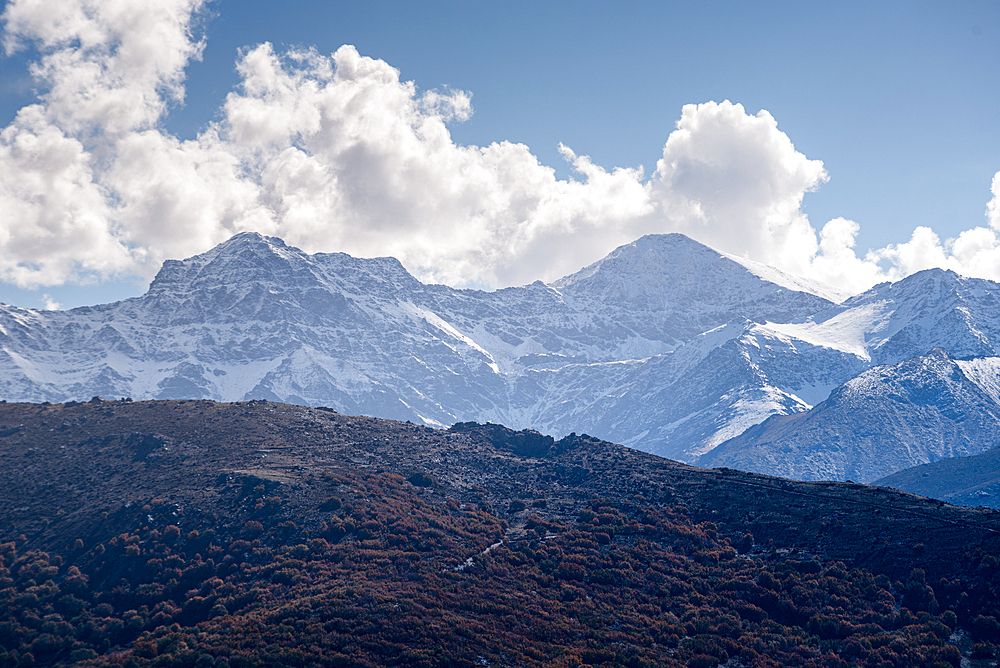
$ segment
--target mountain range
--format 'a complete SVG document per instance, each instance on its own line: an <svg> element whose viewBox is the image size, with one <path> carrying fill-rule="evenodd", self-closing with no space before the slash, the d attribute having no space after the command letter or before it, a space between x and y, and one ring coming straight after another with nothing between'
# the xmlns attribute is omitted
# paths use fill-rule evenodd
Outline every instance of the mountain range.
<svg viewBox="0 0 1000 668"><path fill-rule="evenodd" d="M420 283L393 258L360 259L341 253L311 255L271 237L244 232L202 255L165 263L145 295L120 302L63 311L40 311L0 305L0 397L9 401L62 402L98 396L149 399L275 400L444 427L462 421L494 422L560 436L579 431L673 459L808 479L874 480L900 469L957 455L972 455L994 447L1000 410L1000 285L933 268L842 301L838 292L711 249L679 234L648 236L621 247L594 264L561 280L487 292Z"/></svg>

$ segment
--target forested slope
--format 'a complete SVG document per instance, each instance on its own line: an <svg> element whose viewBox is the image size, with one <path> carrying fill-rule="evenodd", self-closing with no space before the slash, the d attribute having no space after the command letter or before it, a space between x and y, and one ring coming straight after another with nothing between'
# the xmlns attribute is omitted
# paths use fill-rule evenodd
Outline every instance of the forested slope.
<svg viewBox="0 0 1000 668"><path fill-rule="evenodd" d="M715 665L958 666L962 657L990 657L999 632L1000 579L995 553L1000 519L993 511L957 508L886 489L859 485L797 483L727 470L701 470L578 435L558 441L537 434L466 422L444 431L279 403L101 402L72 405L0 404L0 556L0 665L256 666L507 665L711 666Z"/></svg>

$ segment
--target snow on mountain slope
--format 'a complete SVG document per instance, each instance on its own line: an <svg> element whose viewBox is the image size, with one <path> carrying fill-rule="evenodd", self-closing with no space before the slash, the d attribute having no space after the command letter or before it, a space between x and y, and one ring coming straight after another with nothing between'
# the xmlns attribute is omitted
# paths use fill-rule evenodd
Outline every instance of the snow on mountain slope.
<svg viewBox="0 0 1000 668"><path fill-rule="evenodd" d="M950 271L932 269L919 272L896 283L878 285L867 292L846 300L839 308L800 322L768 323L774 329L816 345L836 348L851 354L869 359L875 364L893 364L921 354L935 347L945 348L958 357L994 356L1000 352L1000 293L995 282L965 278Z"/></svg>
<svg viewBox="0 0 1000 668"><path fill-rule="evenodd" d="M98 394L139 398L206 398L236 400L254 397L333 406L341 410L446 425L458 420L490 418L516 427L544 425L565 433L576 428L565 417L572 402L591 405L622 370L641 366L641 361L669 352L693 336L747 314L761 318L799 317L830 304L812 294L796 293L753 276L741 266L682 236L646 237L617 251L600 263L551 287L540 283L490 293L420 284L392 258L358 259L339 253L308 255L277 240L246 232L193 259L166 262L144 296L115 304L55 313L0 307L0 393L9 400L68 400Z"/></svg>
<svg viewBox="0 0 1000 668"><path fill-rule="evenodd" d="M560 436L575 430L686 461L695 461L723 442L771 416L801 413L824 401L831 391L879 361L900 362L939 345L970 361L968 375L989 395L989 366L972 358L1000 354L1000 286L932 269L837 304L820 295L837 293L705 247L681 235L651 235L619 248L600 261L560 281L486 292L420 284L393 258L360 259L340 253L309 255L274 238L244 232L198 257L166 262L144 296L115 303L60 312L35 311L0 305L0 398L19 401L86 399L94 395L151 398L271 399L441 426L468 420L500 422L516 429L530 427Z"/></svg>
<svg viewBox="0 0 1000 668"><path fill-rule="evenodd" d="M804 411L827 396L828 391L865 368L864 361L834 349L815 347L780 335L748 320L732 322L701 334L674 351L627 363L573 364L520 377L517 393L531 402L532 412L529 423L548 432L582 431L674 459L691 462L721 442L772 415Z"/></svg>
<svg viewBox="0 0 1000 668"><path fill-rule="evenodd" d="M948 270L930 269L919 272L897 282L881 284L862 294L848 300L842 305L848 313L857 311L859 319L867 317L869 321L865 335L867 348L875 364L893 364L924 353L935 347L946 348L954 357L979 357L1000 355L1000 292L996 283L982 279L964 278Z"/></svg>
<svg viewBox="0 0 1000 668"><path fill-rule="evenodd" d="M996 357L983 358L967 360L955 360L957 364L967 378L976 384L983 392L1000 405L1000 358Z"/></svg>
<svg viewBox="0 0 1000 668"><path fill-rule="evenodd" d="M767 326L777 332L786 336L804 341L812 345L835 349L867 361L871 360L868 345L868 339L871 331L886 315L886 304L863 304L854 308L837 312L827 319L818 321L811 319L805 321L784 323L767 322Z"/></svg>
<svg viewBox="0 0 1000 668"><path fill-rule="evenodd" d="M964 367L941 348L928 353L895 365L884 365L868 369L833 392L829 398L806 413L773 417L724 443L698 462L702 465L730 467L805 480L854 480L867 483L904 468L952 457L972 455L989 449L1000 443L1000 404L962 371Z"/></svg>
<svg viewBox="0 0 1000 668"><path fill-rule="evenodd" d="M642 335L657 332L678 344L738 317L762 322L765 318L783 322L801 319L834 305L830 301L807 292L792 290L760 277L729 257L679 234L647 236L617 249L600 261L552 284L569 304L584 312L605 312L624 319Z"/></svg>
<svg viewBox="0 0 1000 668"><path fill-rule="evenodd" d="M722 255L745 267L756 277L794 291L810 293L832 302L840 304L853 295L836 287L783 272L773 267L746 258L724 252Z"/></svg>

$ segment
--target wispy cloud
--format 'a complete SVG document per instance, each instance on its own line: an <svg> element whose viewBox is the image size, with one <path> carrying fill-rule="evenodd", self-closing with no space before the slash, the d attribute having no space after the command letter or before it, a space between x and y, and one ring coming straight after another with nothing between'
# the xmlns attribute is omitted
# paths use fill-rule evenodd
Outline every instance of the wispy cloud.
<svg viewBox="0 0 1000 668"><path fill-rule="evenodd" d="M854 246L859 224L839 217L817 230L801 210L803 197L828 179L822 163L800 154L767 111L752 114L728 101L685 106L650 176L641 167L605 169L563 145L560 152L573 168L573 179L560 179L524 145L503 141L480 147L456 145L447 127L472 115L471 94L453 89L421 91L386 62L362 56L349 45L328 56L309 49L278 53L269 43L248 49L238 57L239 86L229 94L216 122L194 140L183 141L163 130L162 120L172 104L184 98L184 68L205 46L194 30L203 0L159 0L136 7L134 3L88 0L11 0L3 14L7 52L31 46L39 53L31 72L43 94L0 133L0 279L22 286L55 285L96 276L150 275L163 259L200 253L238 231L255 230L279 236L310 251L344 251L357 255L395 255L424 280L501 286L561 277L646 233L680 231L722 250L855 291L930 266L945 266L965 274L1000 279L1000 173L994 181L988 223L943 242L928 228L917 228L909 241L857 256Z"/></svg>
<svg viewBox="0 0 1000 668"><path fill-rule="evenodd" d="M62 309L62 305L58 302L53 299L47 294L43 294L42 297L44 301L45 307L44 305L45 310L58 310Z"/></svg>

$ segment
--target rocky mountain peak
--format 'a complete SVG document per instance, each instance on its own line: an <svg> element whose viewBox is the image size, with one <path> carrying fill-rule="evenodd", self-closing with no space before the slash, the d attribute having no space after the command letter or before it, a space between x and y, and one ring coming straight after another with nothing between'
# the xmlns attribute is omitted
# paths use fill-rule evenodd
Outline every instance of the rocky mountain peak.
<svg viewBox="0 0 1000 668"><path fill-rule="evenodd" d="M956 357L994 356L1000 352L1000 323L997 319L1000 303L995 282L963 277L950 270L929 269L918 272L895 283L883 283L845 302L843 307L860 313L867 312L873 315L868 337L873 360L880 363L896 363L925 352L933 347L940 346Z"/></svg>
<svg viewBox="0 0 1000 668"><path fill-rule="evenodd" d="M763 278L730 257L683 235L675 234L647 235L630 244L623 245L601 260L552 284L570 298L582 298L609 304L622 305L632 310L670 312L683 311L686 317L697 317L699 313L722 313L756 319L761 317L792 318L832 306L831 301L816 295L788 288L768 278Z"/></svg>
<svg viewBox="0 0 1000 668"><path fill-rule="evenodd" d="M332 306L331 300L341 303L345 295L373 298L393 298L401 293L422 287L395 258L356 258L343 253L323 253L311 255L276 238L245 231L202 254L183 260L167 260L142 299L156 301L161 309L166 304L184 304L186 311L195 308L198 312L208 309L243 317L269 309L283 311L300 306L313 313Z"/></svg>
<svg viewBox="0 0 1000 668"><path fill-rule="evenodd" d="M953 271L939 268L932 268L919 271L898 281L880 283L867 291L851 298L844 303L846 307L883 300L890 300L896 303L907 302L918 307L957 303L974 298L982 292L982 279L967 278L959 275Z"/></svg>
<svg viewBox="0 0 1000 668"><path fill-rule="evenodd" d="M575 285L585 285L617 283L624 290L652 292L659 288L668 287L691 277L685 271L694 265L706 270L721 265L733 264L716 251L682 234L649 234L629 244L622 245L600 260L573 274L553 283L554 287L562 289Z"/></svg>
<svg viewBox="0 0 1000 668"><path fill-rule="evenodd" d="M309 264L308 256L296 248L287 246L282 240L275 237L267 237L255 232L242 232L206 252L184 260L167 260L151 284L149 293L185 293L194 290L224 286L231 287L253 283L286 284L289 279L301 279Z"/></svg>

